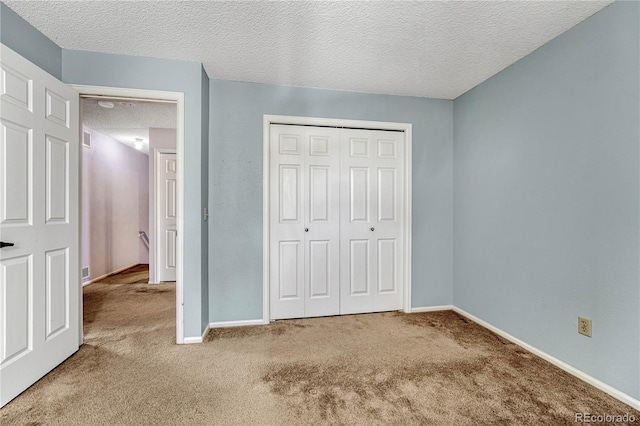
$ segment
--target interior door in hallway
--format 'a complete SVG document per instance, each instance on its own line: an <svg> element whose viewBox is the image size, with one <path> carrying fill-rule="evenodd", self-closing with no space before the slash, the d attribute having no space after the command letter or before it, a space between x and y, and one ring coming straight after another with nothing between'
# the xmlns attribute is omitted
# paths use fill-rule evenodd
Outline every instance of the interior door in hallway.
<svg viewBox="0 0 640 426"><path fill-rule="evenodd" d="M402 308L403 258L404 176L404 136L403 132L353 129L340 129L341 204L341 228L340 243L341 291L340 314L346 314L398 310Z"/></svg>
<svg viewBox="0 0 640 426"><path fill-rule="evenodd" d="M156 248L156 266L157 270L156 281L161 282L171 282L176 280L177 250L177 160L175 152L156 151L156 158L157 178L156 185L157 191L156 212L157 224L156 237L157 241Z"/></svg>
<svg viewBox="0 0 640 426"><path fill-rule="evenodd" d="M4 405L78 350L80 339L79 209L79 97L77 93L4 45L0 45L1 86L0 91L0 235L3 245L0 251L0 406Z"/></svg>
<svg viewBox="0 0 640 426"><path fill-rule="evenodd" d="M338 129L316 127L271 125L270 136L270 313L271 319L334 315L339 314L339 162Z"/></svg>

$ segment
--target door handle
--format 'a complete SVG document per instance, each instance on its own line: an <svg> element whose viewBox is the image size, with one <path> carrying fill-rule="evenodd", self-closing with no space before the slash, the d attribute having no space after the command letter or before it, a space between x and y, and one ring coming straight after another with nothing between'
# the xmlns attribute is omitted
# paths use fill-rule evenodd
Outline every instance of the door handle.
<svg viewBox="0 0 640 426"><path fill-rule="evenodd" d="M305 228L305 232L308 232L310 230L307 228Z"/></svg>
<svg viewBox="0 0 640 426"><path fill-rule="evenodd" d="M12 247L16 244L12 243L4 242L0 242L0 248L11 247Z"/></svg>
<svg viewBox="0 0 640 426"><path fill-rule="evenodd" d="M373 231L375 230L374 227L371 227L370 230Z"/></svg>

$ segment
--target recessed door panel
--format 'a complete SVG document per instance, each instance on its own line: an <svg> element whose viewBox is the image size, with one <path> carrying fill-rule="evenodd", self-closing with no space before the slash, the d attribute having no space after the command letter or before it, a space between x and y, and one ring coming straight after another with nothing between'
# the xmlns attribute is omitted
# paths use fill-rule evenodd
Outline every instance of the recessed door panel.
<svg viewBox="0 0 640 426"><path fill-rule="evenodd" d="M176 180L168 178L165 182L166 199L165 218L168 219L176 219L176 213L177 203L176 205L177 196L176 192L177 184Z"/></svg>
<svg viewBox="0 0 640 426"><path fill-rule="evenodd" d="M69 128L69 101L50 89L46 89L46 111L45 115L47 119L61 126Z"/></svg>
<svg viewBox="0 0 640 426"><path fill-rule="evenodd" d="M280 278L279 285L279 295L280 299L285 299L300 298L301 282L301 273L300 269L302 257L300 241L281 241L279 245L279 274Z"/></svg>
<svg viewBox="0 0 640 426"><path fill-rule="evenodd" d="M32 178L33 164L32 131L22 126L1 119L0 124L0 152L2 156L2 169L0 173L0 186L2 206L0 208L0 224L5 225L26 225L31 223L32 205Z"/></svg>
<svg viewBox="0 0 640 426"><path fill-rule="evenodd" d="M169 158L170 159L166 159L165 164L165 172L170 173L176 173L177 171L177 160Z"/></svg>
<svg viewBox="0 0 640 426"><path fill-rule="evenodd" d="M387 159L396 159L396 141L394 140L378 139L378 158Z"/></svg>
<svg viewBox="0 0 640 426"><path fill-rule="evenodd" d="M48 135L47 134L46 138L46 223L68 223L68 200L69 194L68 175L69 171L68 166L69 151L68 142Z"/></svg>
<svg viewBox="0 0 640 426"><path fill-rule="evenodd" d="M354 158L369 158L369 139L365 138L349 138L349 144L350 156Z"/></svg>
<svg viewBox="0 0 640 426"><path fill-rule="evenodd" d="M377 199L378 205L378 222L392 222L396 221L397 200L396 193L396 168L378 168L378 195Z"/></svg>
<svg viewBox="0 0 640 426"><path fill-rule="evenodd" d="M325 166L312 166L309 168L310 196L310 211L311 215L309 219L310 222L327 222L329 219L329 167Z"/></svg>
<svg viewBox="0 0 640 426"><path fill-rule="evenodd" d="M309 281L310 285L310 298L325 297L330 297L329 293L330 289L329 285L330 269L330 241L309 241L309 255L310 259L309 264L309 273L310 277Z"/></svg>
<svg viewBox="0 0 640 426"><path fill-rule="evenodd" d="M279 136L279 153L282 155L300 155L300 139L299 135L283 134Z"/></svg>
<svg viewBox="0 0 640 426"><path fill-rule="evenodd" d="M358 295L369 294L370 290L369 263L369 240L350 240L350 259L349 264L350 274L350 278L349 282L351 295Z"/></svg>
<svg viewBox="0 0 640 426"><path fill-rule="evenodd" d="M370 198L369 169L365 167L352 167L350 170L350 202L351 222L369 222L369 213L370 207L369 202Z"/></svg>
<svg viewBox="0 0 640 426"><path fill-rule="evenodd" d="M309 154L312 156L330 156L329 146L330 147L330 136L311 136L309 139Z"/></svg>
<svg viewBox="0 0 640 426"><path fill-rule="evenodd" d="M50 339L60 332L68 329L69 289L68 248L45 252L45 259L46 262L45 271L46 311L46 339Z"/></svg>
<svg viewBox="0 0 640 426"><path fill-rule="evenodd" d="M177 231L174 229L168 229L166 232L166 245L167 243L166 252L166 268L175 269L177 266Z"/></svg>
<svg viewBox="0 0 640 426"><path fill-rule="evenodd" d="M382 293L397 292L396 272L396 239L380 239L378 242L377 252L378 280L378 292Z"/></svg>
<svg viewBox="0 0 640 426"><path fill-rule="evenodd" d="M33 85L31 79L6 64L2 64L1 68L0 95L0 99L10 103L19 108L27 111L32 112L32 105L33 93L32 89Z"/></svg>
<svg viewBox="0 0 640 426"><path fill-rule="evenodd" d="M280 165L280 189L279 193L280 203L280 222L300 222L300 166L296 165Z"/></svg>
<svg viewBox="0 0 640 426"><path fill-rule="evenodd" d="M0 314L0 330L2 330L2 341L0 341L0 365L4 365L29 352L32 341L32 331L30 322L32 307L32 288L33 284L31 260L31 256L22 256L17 258L8 259L0 261L0 306L3 310Z"/></svg>

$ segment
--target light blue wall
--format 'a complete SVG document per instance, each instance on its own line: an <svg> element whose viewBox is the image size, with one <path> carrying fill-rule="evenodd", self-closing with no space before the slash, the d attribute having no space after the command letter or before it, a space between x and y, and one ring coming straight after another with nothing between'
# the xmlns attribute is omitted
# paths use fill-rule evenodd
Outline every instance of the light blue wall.
<svg viewBox="0 0 640 426"><path fill-rule="evenodd" d="M626 2L611 5L454 101L454 304L538 348L638 399L640 395L640 304L639 193L640 3ZM577 334L577 315L593 319L593 338Z"/></svg>
<svg viewBox="0 0 640 426"><path fill-rule="evenodd" d="M209 260L209 304L211 321L254 319L262 318L263 284L262 270L263 160L263 114L271 114L385 121L413 123L413 268L412 307L451 304L452 292L451 286L452 160L452 101L335 91L211 80L211 91L209 201L211 209Z"/></svg>
<svg viewBox="0 0 640 426"><path fill-rule="evenodd" d="M202 309L207 306L202 301L202 297L208 290L202 275L206 276L206 241L202 239L206 232L206 226L202 218L202 211L207 198L202 188L206 185L206 173L203 169L202 155L208 150L205 137L209 127L203 120L203 79L201 63L98 53L63 49L63 60L62 75L64 83L180 92L184 93L185 106L184 189L184 327L185 338L200 336L202 332Z"/></svg>
<svg viewBox="0 0 640 426"><path fill-rule="evenodd" d="M8 47L60 80L62 73L62 49L56 44L32 26L26 21L2 2L0 2L0 41Z"/></svg>

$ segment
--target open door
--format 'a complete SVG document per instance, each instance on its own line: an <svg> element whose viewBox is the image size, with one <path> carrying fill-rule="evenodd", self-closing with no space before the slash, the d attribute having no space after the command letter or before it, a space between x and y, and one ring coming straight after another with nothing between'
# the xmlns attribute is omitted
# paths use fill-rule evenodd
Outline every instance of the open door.
<svg viewBox="0 0 640 426"><path fill-rule="evenodd" d="M0 44L0 238L3 246L0 250L0 407L6 404L78 350L80 339L79 296L80 292L79 249L79 124L79 97L77 93L35 65L5 46Z"/></svg>

